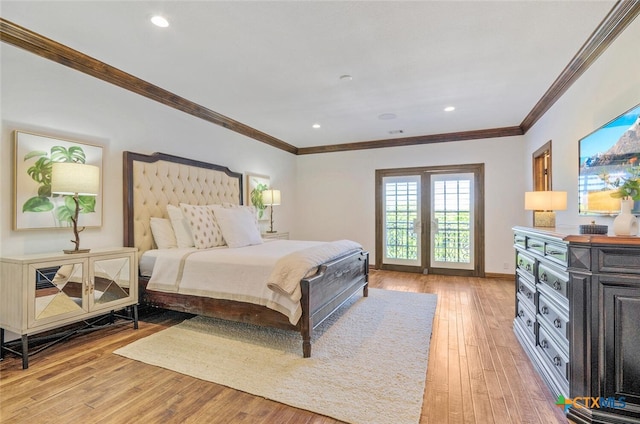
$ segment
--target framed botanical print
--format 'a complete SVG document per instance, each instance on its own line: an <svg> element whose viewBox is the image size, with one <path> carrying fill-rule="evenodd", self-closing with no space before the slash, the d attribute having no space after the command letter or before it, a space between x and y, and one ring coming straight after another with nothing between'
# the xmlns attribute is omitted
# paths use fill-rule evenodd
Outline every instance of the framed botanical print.
<svg viewBox="0 0 640 424"><path fill-rule="evenodd" d="M102 223L102 164L103 148L100 146L20 131L14 131L14 209L13 230L68 228L72 225L71 219L76 209L70 195L52 194L51 189L52 163L57 162L73 162L97 166L100 170L100 183L98 196L79 196L80 212L78 219L78 227L100 227Z"/></svg>
<svg viewBox="0 0 640 424"><path fill-rule="evenodd" d="M266 208L262 201L262 191L267 190L270 186L270 177L262 175L247 173L246 176L246 204L254 206L257 212L257 217L259 221L264 221L269 219L265 212Z"/></svg>

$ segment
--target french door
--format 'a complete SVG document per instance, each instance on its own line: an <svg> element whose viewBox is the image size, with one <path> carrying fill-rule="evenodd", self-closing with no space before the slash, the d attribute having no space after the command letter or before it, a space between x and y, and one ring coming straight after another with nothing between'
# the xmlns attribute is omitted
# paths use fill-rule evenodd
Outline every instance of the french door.
<svg viewBox="0 0 640 424"><path fill-rule="evenodd" d="M429 167L382 170L376 170L376 268L428 273L476 276L484 276L483 249L484 231L483 224L484 204L482 195L483 191L484 168L481 164L444 167Z"/></svg>

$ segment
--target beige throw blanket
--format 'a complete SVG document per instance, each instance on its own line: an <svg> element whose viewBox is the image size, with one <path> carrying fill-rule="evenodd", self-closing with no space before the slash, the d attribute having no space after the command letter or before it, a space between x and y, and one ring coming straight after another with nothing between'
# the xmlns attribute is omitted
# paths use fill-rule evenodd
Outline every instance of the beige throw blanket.
<svg viewBox="0 0 640 424"><path fill-rule="evenodd" d="M362 247L359 243L349 240L339 240L304 249L287 255L281 258L276 262L275 267L268 280L267 285L271 290L288 296L294 301L299 301L301 298L300 280L316 267L349 252L362 249Z"/></svg>

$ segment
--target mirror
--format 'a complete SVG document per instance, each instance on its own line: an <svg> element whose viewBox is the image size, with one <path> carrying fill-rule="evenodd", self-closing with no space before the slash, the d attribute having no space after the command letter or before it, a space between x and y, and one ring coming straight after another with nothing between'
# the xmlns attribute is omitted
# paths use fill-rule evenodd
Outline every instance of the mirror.
<svg viewBox="0 0 640 424"><path fill-rule="evenodd" d="M92 292L93 300L95 304L105 304L116 300L128 298L130 286L130 263L129 258L117 258L113 259L98 260L94 262L94 284Z"/></svg>
<svg viewBox="0 0 640 424"><path fill-rule="evenodd" d="M83 267L83 263L77 263L58 266L35 269L35 319L41 319L76 311L82 311Z"/></svg>

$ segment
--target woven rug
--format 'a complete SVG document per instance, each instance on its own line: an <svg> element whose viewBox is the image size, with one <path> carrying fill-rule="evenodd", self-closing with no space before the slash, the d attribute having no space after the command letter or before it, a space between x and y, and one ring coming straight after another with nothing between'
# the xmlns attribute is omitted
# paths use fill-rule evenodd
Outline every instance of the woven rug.
<svg viewBox="0 0 640 424"><path fill-rule="evenodd" d="M302 358L300 333L271 329L198 316L119 349L116 354L188 375L354 424L414 424L419 422L423 400L430 340L437 295L370 289L368 298L357 296L319 327L312 338L312 358Z"/></svg>

